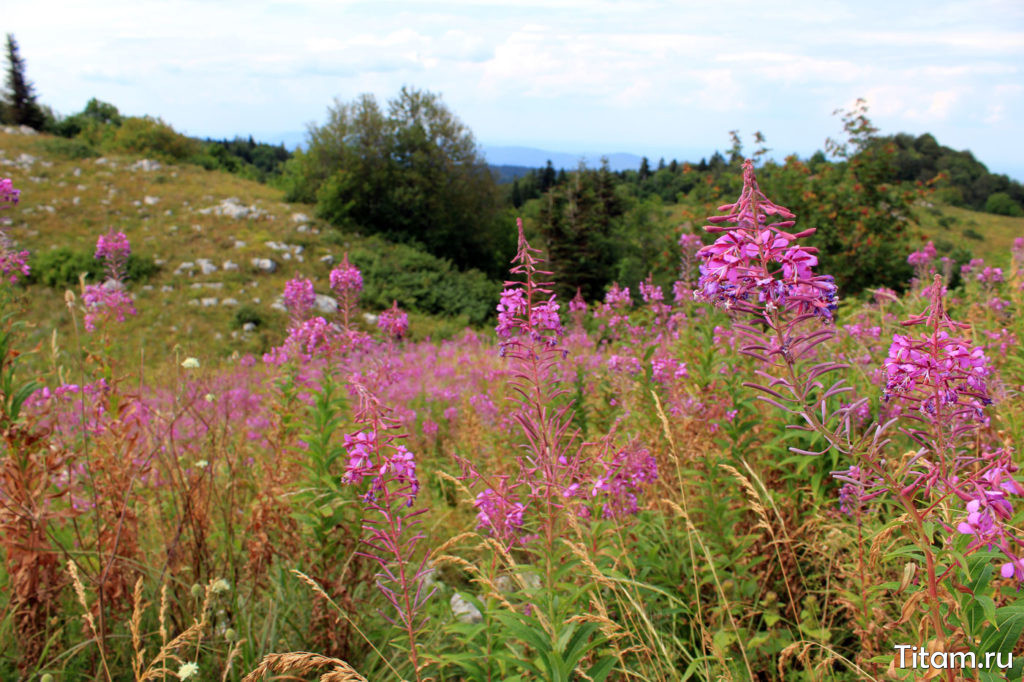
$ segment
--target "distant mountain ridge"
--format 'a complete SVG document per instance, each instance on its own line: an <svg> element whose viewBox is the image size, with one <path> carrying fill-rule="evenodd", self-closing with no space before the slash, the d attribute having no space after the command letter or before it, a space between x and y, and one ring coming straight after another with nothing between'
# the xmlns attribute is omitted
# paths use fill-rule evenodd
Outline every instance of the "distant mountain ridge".
<svg viewBox="0 0 1024 682"><path fill-rule="evenodd" d="M643 156L623 152L602 154L598 153L575 154L551 151L526 146L504 146L482 145L482 151L488 163L493 166L516 166L534 168L544 167L549 159L556 169L575 170L581 161L588 167L600 167L603 158L607 158L612 171L637 170L640 166Z"/></svg>

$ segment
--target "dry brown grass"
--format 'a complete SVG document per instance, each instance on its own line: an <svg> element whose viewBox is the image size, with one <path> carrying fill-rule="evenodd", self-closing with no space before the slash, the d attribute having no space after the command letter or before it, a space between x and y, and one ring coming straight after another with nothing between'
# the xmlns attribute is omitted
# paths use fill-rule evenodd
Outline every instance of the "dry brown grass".
<svg viewBox="0 0 1024 682"><path fill-rule="evenodd" d="M327 667L332 667L329 671L319 677L320 682L366 682L368 681L347 663L339 659L306 652L291 652L280 654L269 654L264 657L259 666L243 678L242 682L257 682L263 679L267 674L276 673L280 674L287 673L302 675L307 675L312 672Z"/></svg>

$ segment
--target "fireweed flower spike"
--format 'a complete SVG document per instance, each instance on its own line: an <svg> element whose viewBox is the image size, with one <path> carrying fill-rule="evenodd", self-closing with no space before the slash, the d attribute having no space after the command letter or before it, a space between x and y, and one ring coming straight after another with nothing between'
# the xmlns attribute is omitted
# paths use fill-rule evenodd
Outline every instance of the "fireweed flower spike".
<svg viewBox="0 0 1024 682"><path fill-rule="evenodd" d="M378 318L378 327L390 337L397 340L402 338L407 334L409 325L407 313L399 309L397 305L397 301L393 301L393 306L387 310L383 311Z"/></svg>
<svg viewBox="0 0 1024 682"><path fill-rule="evenodd" d="M95 255L96 259L103 260L107 278L102 284L85 285L82 294L82 299L86 309L84 324L87 331L94 332L98 319L108 320L113 316L120 322L124 322L127 315L135 315L136 311L133 301L124 284L130 248L128 238L121 232L111 232L98 238Z"/></svg>
<svg viewBox="0 0 1024 682"><path fill-rule="evenodd" d="M576 434L571 431L571 405L564 400L565 391L557 386L558 367L568 354L561 344L565 333L559 314L560 307L546 278L552 274L541 269L540 251L530 246L524 235L522 220L517 220L518 248L510 273L523 281L507 280L498 305L498 323L495 330L501 341L501 354L511 362L513 374L512 419L519 424L526 439L524 455L517 478L510 481L475 474L470 476L483 482L486 488L475 500L479 525L508 545L525 539L521 534L534 504L539 506L544 539L549 549L557 542L557 512L565 503L561 492L571 484L578 472L579 453L570 451ZM528 501L519 497L519 489L529 490Z"/></svg>
<svg viewBox="0 0 1024 682"><path fill-rule="evenodd" d="M357 383L352 386L359 401L355 419L363 428L345 437L344 447L349 459L341 481L365 490L362 495L366 511L363 542L367 550L358 553L376 562L380 570L377 576L377 587L399 616L395 622L407 636L411 661L417 680L421 680L416 634L424 627L426 620L419 615L433 590L425 590L424 580L430 571L427 566L428 555L424 555L417 563L414 559L418 542L425 536L418 528L420 517L427 509L411 510L419 490L415 457L400 441L406 436L395 432L399 425L375 396L363 385Z"/></svg>
<svg viewBox="0 0 1024 682"><path fill-rule="evenodd" d="M29 255L29 251L14 251L11 242L4 231L0 229L0 276L8 279L12 284L16 282L19 275L26 277L30 274L30 269L27 263ZM8 178L0 179L0 210L6 209L17 204L20 198L20 190L14 188L12 180Z"/></svg>
<svg viewBox="0 0 1024 682"><path fill-rule="evenodd" d="M813 275L812 268L817 265L816 248L794 245L798 239L814 233L814 227L794 234L785 230L794 225L795 216L787 209L771 202L758 188L752 162L748 160L743 165L744 185L741 195L735 203L720 206L718 210L729 212L725 215L709 217L706 231L713 233L724 233L712 244L699 249L698 256L704 261L700 267L699 293L704 298L729 308L761 316L765 310L784 309L800 315L809 312L831 321L838 304L837 289L831 276ZM783 219L770 224L767 218L773 214Z"/></svg>
<svg viewBox="0 0 1024 682"><path fill-rule="evenodd" d="M292 319L294 326L306 319L309 315L316 303L316 296L313 283L310 279L297 277L286 282L283 297L283 302Z"/></svg>
<svg viewBox="0 0 1024 682"><path fill-rule="evenodd" d="M975 433L988 422L983 409L992 403L987 385L992 373L989 360L980 347L973 346L962 334L968 327L951 319L945 309L943 279L937 275L928 290L929 306L926 311L903 322L904 327L925 326L925 332L917 334L894 334L885 365L887 380L882 399L901 407L900 417L908 424L904 431L922 447L918 455L903 473L900 495L948 496L964 505L960 520L954 524L937 519L953 537L957 534L971 536L968 553L982 548L999 549L1008 559L1000 568L1002 576L1024 581L1024 542L1012 532L1010 524L1013 515L1012 496L1024 495L1024 490L1012 476L1018 469L1004 448L978 455Z"/></svg>
<svg viewBox="0 0 1024 682"><path fill-rule="evenodd" d="M802 420L790 428L817 431L825 437L829 445L819 453L790 448L799 454L821 454L832 446L849 453L849 427L849 413L861 407L863 399L838 410L829 410L828 401L849 390L840 379L825 391L820 378L846 366L829 360L808 364L818 357L817 347L835 336L830 324L838 307L837 289L831 276L813 274L817 262L816 249L795 244L801 238L815 233L813 228L794 233L786 231L795 224L793 212L770 201L759 189L751 160L743 164L744 187L736 202L718 207L727 214L710 217L707 232L722 235L696 253L702 261L696 296L730 310L734 315L751 317L757 324L738 322L733 327L741 344L741 352L763 364L757 373L764 383L746 383L765 394L758 397ZM776 216L782 220L769 223L769 216Z"/></svg>

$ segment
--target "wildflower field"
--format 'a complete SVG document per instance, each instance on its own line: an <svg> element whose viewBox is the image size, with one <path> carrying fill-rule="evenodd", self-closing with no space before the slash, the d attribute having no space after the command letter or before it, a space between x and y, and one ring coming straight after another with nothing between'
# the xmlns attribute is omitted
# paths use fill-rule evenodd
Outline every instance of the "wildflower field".
<svg viewBox="0 0 1024 682"><path fill-rule="evenodd" d="M127 275L133 245L121 231L97 229L94 257L104 274L49 305L71 321L60 352L24 342L37 333L18 280L29 274L27 252L5 245L0 367L0 680L711 680L1020 679L1024 658L1024 535L1021 524L1024 358L1024 236L1011 249L963 266L957 287L930 245L909 257L917 275L903 296L882 288L863 301L842 300L814 250L800 244L814 229L761 193L752 163L745 163L740 196L695 231L678 235L679 278L669 291L649 279L633 289L615 284L601 301L558 300L543 257L518 226L518 250L496 305L497 324L434 341L415 337L415 322L396 303L369 323L360 307L364 283L359 259L341 257L325 278L292 277L281 296L287 327L267 353L238 353L223 361L193 349L132 363L122 351L141 300ZM7 215L19 210L18 176L0 186Z"/></svg>

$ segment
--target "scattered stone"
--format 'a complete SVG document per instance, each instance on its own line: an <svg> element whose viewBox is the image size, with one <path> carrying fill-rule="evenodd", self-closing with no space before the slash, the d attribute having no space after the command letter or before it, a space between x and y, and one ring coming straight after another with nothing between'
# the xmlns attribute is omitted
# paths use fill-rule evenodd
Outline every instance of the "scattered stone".
<svg viewBox="0 0 1024 682"><path fill-rule="evenodd" d="M363 318L366 323L372 326L376 325L378 321L378 316L374 314L370 313L364 313Z"/></svg>
<svg viewBox="0 0 1024 682"><path fill-rule="evenodd" d="M239 240L235 240L234 244L234 248L237 249L245 248L246 246L246 242L244 241Z"/></svg>
<svg viewBox="0 0 1024 682"><path fill-rule="evenodd" d="M274 260L267 258L253 258L251 262L253 266L258 270L265 273L273 273L277 271L278 265Z"/></svg>
<svg viewBox="0 0 1024 682"><path fill-rule="evenodd" d="M337 301L334 297L322 294L317 294L316 297L315 307L318 312L326 314L332 314L336 313L338 309L338 305Z"/></svg>
<svg viewBox="0 0 1024 682"><path fill-rule="evenodd" d="M481 613L477 607L465 599L459 593L454 593L450 600L450 604L453 614L458 621L465 623L481 623L483 619Z"/></svg>
<svg viewBox="0 0 1024 682"><path fill-rule="evenodd" d="M238 305L238 300L234 298L230 297L222 300L220 305L227 306L234 306Z"/></svg>
<svg viewBox="0 0 1024 682"><path fill-rule="evenodd" d="M222 269L226 271L235 271L239 270L239 265L230 260L225 260L222 265Z"/></svg>
<svg viewBox="0 0 1024 682"><path fill-rule="evenodd" d="M162 166L159 162L147 159L143 159L138 161L129 168L132 170L139 170L149 172L160 170Z"/></svg>
<svg viewBox="0 0 1024 682"><path fill-rule="evenodd" d="M80 204L81 199L79 196L75 196L72 200L72 204L76 206Z"/></svg>
<svg viewBox="0 0 1024 682"><path fill-rule="evenodd" d="M235 219L249 218L256 219L267 217L268 213L254 205L247 206L242 204L238 198L234 197L230 197L221 201L218 205L202 209L198 209L198 213L205 215L215 215L226 216Z"/></svg>
<svg viewBox="0 0 1024 682"><path fill-rule="evenodd" d="M156 205L160 201L159 197L151 196L144 196L143 203L148 206Z"/></svg>
<svg viewBox="0 0 1024 682"><path fill-rule="evenodd" d="M217 305L218 299L214 297L205 297L201 299L201 305L204 307L211 307Z"/></svg>
<svg viewBox="0 0 1024 682"><path fill-rule="evenodd" d="M161 288L161 292L166 293L173 292L174 290L173 286L167 285L163 285Z"/></svg>
<svg viewBox="0 0 1024 682"><path fill-rule="evenodd" d="M332 266L335 262L335 257L330 254L323 256L319 259L321 263L323 263L328 266Z"/></svg>
<svg viewBox="0 0 1024 682"><path fill-rule="evenodd" d="M252 332L256 330L256 324L252 322L247 322L243 324L242 330L246 332Z"/></svg>
<svg viewBox="0 0 1024 682"><path fill-rule="evenodd" d="M295 223L307 223L311 220L310 217L305 214L300 212L296 212L291 215L291 220Z"/></svg>
<svg viewBox="0 0 1024 682"><path fill-rule="evenodd" d="M204 258L201 258L196 261L200 269L202 275L207 275L211 274L217 271L217 267L209 260Z"/></svg>
<svg viewBox="0 0 1024 682"><path fill-rule="evenodd" d="M298 233L305 233L309 231L309 225L307 224L301 224L296 228Z"/></svg>
<svg viewBox="0 0 1024 682"><path fill-rule="evenodd" d="M6 125L2 127L3 132L7 134L17 134L33 136L37 134L36 130L26 125L14 126L12 125L8 126Z"/></svg>
<svg viewBox="0 0 1024 682"><path fill-rule="evenodd" d="M153 291L154 289L155 288L151 285L143 285L142 288L143 290L148 291Z"/></svg>

